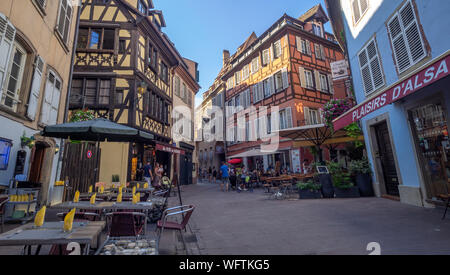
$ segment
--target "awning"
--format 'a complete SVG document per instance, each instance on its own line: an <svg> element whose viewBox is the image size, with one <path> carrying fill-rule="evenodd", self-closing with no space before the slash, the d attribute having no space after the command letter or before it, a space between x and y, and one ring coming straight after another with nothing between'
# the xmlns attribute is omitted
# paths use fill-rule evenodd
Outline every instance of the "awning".
<svg viewBox="0 0 450 275"><path fill-rule="evenodd" d="M276 152L268 151L261 151L261 149L252 149L236 155L226 157L229 159L238 158L253 157L269 155L275 154L279 154L281 152L275 151Z"/></svg>
<svg viewBox="0 0 450 275"><path fill-rule="evenodd" d="M339 130L352 123L357 121L375 111L395 102L420 90L446 77L450 74L448 69L450 62L450 49L447 52L431 61L425 65L411 73L382 91L375 94L363 102L356 106L333 121L334 129Z"/></svg>

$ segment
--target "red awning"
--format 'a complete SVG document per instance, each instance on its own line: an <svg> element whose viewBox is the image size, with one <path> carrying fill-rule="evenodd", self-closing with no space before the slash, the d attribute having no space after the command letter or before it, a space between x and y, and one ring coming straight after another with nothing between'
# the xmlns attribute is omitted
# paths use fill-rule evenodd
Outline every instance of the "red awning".
<svg viewBox="0 0 450 275"><path fill-rule="evenodd" d="M185 151L179 148L168 145L161 144L157 143L155 147L157 149L155 150L171 153L176 154L185 155Z"/></svg>
<svg viewBox="0 0 450 275"><path fill-rule="evenodd" d="M437 58L427 63L427 64L400 80L383 91L377 93L366 100L362 103L356 106L333 121L335 131L339 130L354 122L383 107L393 103L430 85L448 76L449 75L450 55L450 50L444 54Z"/></svg>

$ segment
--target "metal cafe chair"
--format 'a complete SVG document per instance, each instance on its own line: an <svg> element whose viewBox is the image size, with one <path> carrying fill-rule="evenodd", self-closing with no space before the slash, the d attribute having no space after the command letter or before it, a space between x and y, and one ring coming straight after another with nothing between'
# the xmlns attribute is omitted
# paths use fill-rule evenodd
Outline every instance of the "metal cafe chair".
<svg viewBox="0 0 450 275"><path fill-rule="evenodd" d="M445 201L446 206L442 220L444 220L446 217L447 212L449 207L450 207L450 194L440 194L439 196L441 199Z"/></svg>
<svg viewBox="0 0 450 275"><path fill-rule="evenodd" d="M157 223L157 231L159 231L157 242L158 248L160 241L161 237L165 229L173 230L174 232L179 231L183 244L186 254L188 254L188 250L184 236L182 232L185 230L191 216L195 208L195 205L187 205L183 206L180 206L166 209L163 213L162 218ZM177 216L183 216L181 223L174 221L168 221L168 219Z"/></svg>

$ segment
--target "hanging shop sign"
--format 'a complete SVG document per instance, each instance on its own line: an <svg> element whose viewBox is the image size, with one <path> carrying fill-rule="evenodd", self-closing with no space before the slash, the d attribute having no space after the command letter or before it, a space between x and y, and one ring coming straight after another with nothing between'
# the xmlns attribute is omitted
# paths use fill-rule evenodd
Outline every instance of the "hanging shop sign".
<svg viewBox="0 0 450 275"><path fill-rule="evenodd" d="M362 103L356 106L338 118L333 122L335 131L339 130L352 123L357 121L373 112L397 101L420 90L425 87L430 85L448 76L449 75L450 55L450 51L445 54L445 56L440 58L417 73L401 81L382 92L381 92Z"/></svg>
<svg viewBox="0 0 450 275"><path fill-rule="evenodd" d="M86 154L88 159L91 159L93 155L91 150L88 150Z"/></svg>
<svg viewBox="0 0 450 275"><path fill-rule="evenodd" d="M349 71L348 64L346 60L341 60L339 61L333 62L330 64L332 73L332 76L333 80L337 80L341 79L346 78L349 76Z"/></svg>
<svg viewBox="0 0 450 275"><path fill-rule="evenodd" d="M177 148L165 145L160 144L156 144L156 150L171 153L176 154L185 155L185 151Z"/></svg>

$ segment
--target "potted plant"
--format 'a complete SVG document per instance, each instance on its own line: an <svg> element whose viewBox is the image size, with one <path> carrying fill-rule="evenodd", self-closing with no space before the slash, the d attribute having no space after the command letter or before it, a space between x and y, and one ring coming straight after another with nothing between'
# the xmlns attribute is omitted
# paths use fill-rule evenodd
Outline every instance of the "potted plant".
<svg viewBox="0 0 450 275"><path fill-rule="evenodd" d="M120 176L118 175L113 175L112 178L112 186L115 188L120 186Z"/></svg>
<svg viewBox="0 0 450 275"><path fill-rule="evenodd" d="M302 199L318 199L322 198L320 190L322 186L320 184L316 184L311 180L307 182L298 182L297 185L296 185L299 191L299 198Z"/></svg>
<svg viewBox="0 0 450 275"><path fill-rule="evenodd" d="M365 156L362 160L352 160L349 165L349 170L351 174L355 176L356 184L359 189L361 196L366 197L374 197L374 192L372 184L372 170L368 160Z"/></svg>
<svg viewBox="0 0 450 275"><path fill-rule="evenodd" d="M21 137L21 147L24 148L26 146L31 149L33 148L35 144L35 140L34 136L30 137L27 137L25 131Z"/></svg>
<svg viewBox="0 0 450 275"><path fill-rule="evenodd" d="M360 197L359 188L354 186L354 185L351 181L350 173L344 171L343 167L339 163L329 162L328 164L328 168L331 175L332 180L336 197L337 198L356 198Z"/></svg>

